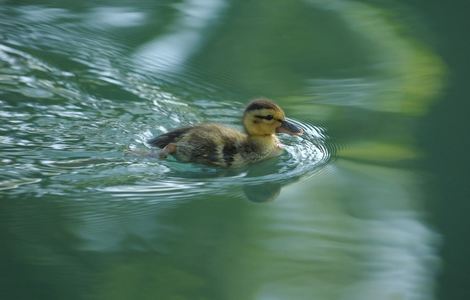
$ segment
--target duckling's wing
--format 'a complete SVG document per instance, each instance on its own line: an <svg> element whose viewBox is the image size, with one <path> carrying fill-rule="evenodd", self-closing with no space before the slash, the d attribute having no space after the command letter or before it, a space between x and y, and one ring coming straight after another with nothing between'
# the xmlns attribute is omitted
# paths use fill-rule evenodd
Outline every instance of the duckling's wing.
<svg viewBox="0 0 470 300"><path fill-rule="evenodd" d="M163 148L170 143L172 143L176 142L179 138L191 129L191 127L187 127L183 128L180 128L161 135L153 138L147 141L149 145L161 148Z"/></svg>

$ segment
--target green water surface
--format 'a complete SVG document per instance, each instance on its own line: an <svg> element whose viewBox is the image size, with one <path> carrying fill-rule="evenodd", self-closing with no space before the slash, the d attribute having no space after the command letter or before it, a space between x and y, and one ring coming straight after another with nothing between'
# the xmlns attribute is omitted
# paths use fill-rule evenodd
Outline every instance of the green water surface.
<svg viewBox="0 0 470 300"><path fill-rule="evenodd" d="M468 278L469 212L468 161L468 49L466 4L431 1L343 1L336 0L254 1L205 0L155 1L105 0L93 1L0 1L0 299L231 299L238 300L319 299L386 300L469 299ZM176 127L203 122L217 122L241 129L240 119L245 103L258 96L273 98L306 133L301 137L280 136L286 151L279 157L241 169L229 170L157 159L145 140Z"/></svg>

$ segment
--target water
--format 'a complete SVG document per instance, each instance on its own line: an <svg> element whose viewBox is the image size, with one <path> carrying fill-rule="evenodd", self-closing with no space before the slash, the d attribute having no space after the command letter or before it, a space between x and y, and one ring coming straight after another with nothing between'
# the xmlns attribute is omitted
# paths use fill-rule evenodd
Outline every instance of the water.
<svg viewBox="0 0 470 300"><path fill-rule="evenodd" d="M412 4L383 1L325 1L321 0L252 2L215 0L205 1L99 1L93 4L50 0L39 5L33 1L4 2L0 9L0 177L1 299L457 299L469 294L462 286L466 253L465 225L453 221L466 210L465 174L461 168L468 160L463 153L455 157L445 145L462 142L445 132L446 125L464 135L466 123L452 128L454 119L469 104L447 105L452 99L465 99L457 88L464 71L454 59L458 52L447 46L453 26L439 27L448 20L435 18L441 11L441 3ZM282 156L245 168L230 170L156 159L145 140L173 128L203 122L220 122L241 130L240 118L246 102L258 96L272 97L306 133L301 137L280 136L286 148ZM457 7L448 7L450 15L459 16ZM453 195L454 203L447 204L446 195ZM446 179L448 174L455 174L455 181Z"/></svg>

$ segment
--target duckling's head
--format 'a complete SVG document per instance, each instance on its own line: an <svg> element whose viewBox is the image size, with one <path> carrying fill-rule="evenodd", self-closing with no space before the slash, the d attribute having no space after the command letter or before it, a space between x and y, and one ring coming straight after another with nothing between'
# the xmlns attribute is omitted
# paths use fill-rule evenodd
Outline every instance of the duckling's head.
<svg viewBox="0 0 470 300"><path fill-rule="evenodd" d="M286 120L283 110L275 103L268 99L256 99L249 103L244 111L243 120L243 124L248 135L255 136L263 136L272 135L276 133L285 133L293 135L301 135L304 131L292 123Z"/></svg>

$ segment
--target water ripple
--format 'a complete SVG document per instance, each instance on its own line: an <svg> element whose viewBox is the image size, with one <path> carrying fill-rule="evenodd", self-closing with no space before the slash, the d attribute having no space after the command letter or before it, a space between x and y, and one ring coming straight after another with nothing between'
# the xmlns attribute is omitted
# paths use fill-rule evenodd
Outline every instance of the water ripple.
<svg viewBox="0 0 470 300"><path fill-rule="evenodd" d="M244 168L236 169L226 169L178 162L171 158L165 161L160 161L155 158L149 158L153 163L167 166L164 178L153 182L151 178L147 178L148 182L144 186L132 187L127 186L115 187L105 190L117 193L125 193L128 197L132 191L154 197L162 196L169 197L177 197L207 193L218 194L244 194L249 198L257 189L261 189L269 195L278 193L283 186L292 182L311 176L321 169L330 159L331 153L327 145L327 138L321 128L294 120L290 120L305 131L302 137L295 137L284 135L280 137L285 149L284 153L280 157L261 162ZM232 104L223 104L219 102L212 107L212 113L224 111L229 112L234 122L239 118L233 118L235 111ZM133 144L133 151L137 151L139 145ZM144 151L143 154L148 154L155 157L155 153L149 153ZM205 114L211 114L206 109ZM231 105L232 109L227 108ZM153 193L148 194L149 190Z"/></svg>
<svg viewBox="0 0 470 300"><path fill-rule="evenodd" d="M305 132L302 137L280 136L286 150L282 156L243 169L229 170L176 162L173 158L162 162L155 158L145 143L150 137L174 128L204 122L215 122L241 129L240 122L244 104L235 100L232 94L202 78L200 71L183 64L184 73L155 73L135 65L136 56L128 55L130 50L112 40L105 32L108 28L102 29L101 35L96 35L96 24L83 23L81 27L70 27L66 19L87 19L88 15L38 7L17 8L18 17L1 23L6 27L4 43L0 45L0 59L1 115L5 122L0 130L0 146L2 150L0 185L16 193L47 194L61 194L79 190L73 197L87 197L86 193L108 193L119 199L143 199L155 201L190 198L196 195L219 194L237 196L244 195L255 201L260 200L256 193L267 194L261 200L274 197L284 185L313 175L330 159L331 153L324 130L319 127L293 120ZM131 14L131 23L144 20L144 15ZM118 14L133 12L123 9L110 12ZM144 155L126 155L128 149Z"/></svg>

